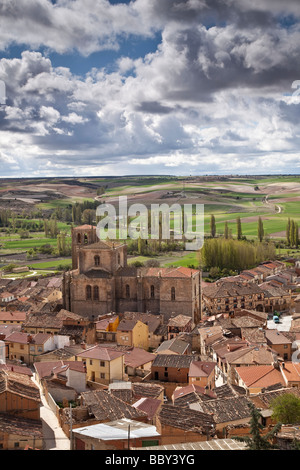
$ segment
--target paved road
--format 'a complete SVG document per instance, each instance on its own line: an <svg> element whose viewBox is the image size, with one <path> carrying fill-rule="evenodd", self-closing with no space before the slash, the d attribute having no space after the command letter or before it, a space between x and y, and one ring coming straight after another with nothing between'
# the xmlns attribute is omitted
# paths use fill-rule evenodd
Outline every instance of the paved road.
<svg viewBox="0 0 300 470"><path fill-rule="evenodd" d="M270 329L276 329L279 331L289 331L291 326L292 316L288 315L289 316L284 316L280 318L280 323L274 323L274 321L272 320L268 320L267 324L267 328Z"/></svg>
<svg viewBox="0 0 300 470"><path fill-rule="evenodd" d="M42 404L40 411L40 415L42 420L43 426L43 431L45 446L45 450L70 450L70 441L64 433L62 429L59 425L59 423L54 413L48 404L43 393L42 389L39 385L37 381L33 379L34 383L39 386L41 394Z"/></svg>

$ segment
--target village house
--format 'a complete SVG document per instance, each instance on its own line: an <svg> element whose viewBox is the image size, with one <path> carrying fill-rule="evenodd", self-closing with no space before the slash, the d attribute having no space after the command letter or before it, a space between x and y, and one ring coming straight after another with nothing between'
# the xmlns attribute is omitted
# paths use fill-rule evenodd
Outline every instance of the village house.
<svg viewBox="0 0 300 470"><path fill-rule="evenodd" d="M161 436L161 444L165 445L186 442L193 442L206 441L212 438L215 434L215 421L211 413L202 412L184 407L180 407L163 403L157 416L156 423L157 430Z"/></svg>
<svg viewBox="0 0 300 470"><path fill-rule="evenodd" d="M27 450L28 448L36 450L42 450L44 446L43 422L39 420L33 420L6 414L1 412L0 415L0 450L10 450L14 451L19 450Z"/></svg>
<svg viewBox="0 0 300 470"><path fill-rule="evenodd" d="M277 358L274 354L269 348L262 345L259 347L255 345L250 345L245 348L234 351L228 352L225 356L225 367L229 383L234 383L238 384L236 380L236 372L239 367L243 366L252 367L256 367L260 365L273 365L277 362Z"/></svg>
<svg viewBox="0 0 300 470"><path fill-rule="evenodd" d="M181 333L187 332L191 332L193 325L192 318L185 315L180 314L180 315L175 316L170 318L167 324L168 330L168 340L170 340L177 336Z"/></svg>
<svg viewBox="0 0 300 470"><path fill-rule="evenodd" d="M203 302L205 307L205 311L208 316L215 315L222 313L227 313L231 315L238 309L256 309L260 311L264 311L265 299L265 292L257 285L252 283L232 282L224 281L220 280L213 284L203 288Z"/></svg>
<svg viewBox="0 0 300 470"><path fill-rule="evenodd" d="M152 379L157 380L164 382L188 383L189 379L189 371L191 362L196 360L198 358L190 355L164 354L158 354L153 362L151 370L152 374Z"/></svg>
<svg viewBox="0 0 300 470"><path fill-rule="evenodd" d="M116 333L120 320L118 315L108 314L107 315L99 316L98 320L95 322L96 334L96 340L99 342L116 342Z"/></svg>
<svg viewBox="0 0 300 470"><path fill-rule="evenodd" d="M137 402L133 403L133 406L137 409L147 414L147 422L154 425L156 424L156 418L162 405L162 401L158 399L146 397L142 397L144 398L140 398Z"/></svg>
<svg viewBox="0 0 300 470"><path fill-rule="evenodd" d="M13 324L22 325L26 319L26 314L25 312L15 311L3 311L1 312L0 313L0 324Z"/></svg>
<svg viewBox="0 0 300 470"><path fill-rule="evenodd" d="M159 400L162 404L164 401L164 386L155 383L141 382L115 382L109 385L109 393L118 398L126 402L126 403L133 404L142 398L150 398L155 400Z"/></svg>
<svg viewBox="0 0 300 470"><path fill-rule="evenodd" d="M124 352L121 352L96 345L86 349L80 353L75 355L75 360L84 362L87 372L87 380L107 385L114 380L125 380L124 365Z"/></svg>
<svg viewBox="0 0 300 470"><path fill-rule="evenodd" d="M279 357L286 361L291 361L292 355L293 350L292 349L293 342L286 336L282 333L276 329L277 330L264 330L266 340L269 347L277 353Z"/></svg>
<svg viewBox="0 0 300 470"><path fill-rule="evenodd" d="M272 365L257 365L253 367L248 366L244 367L243 366L236 368L236 381L238 385L242 387L246 390L249 395L260 393L262 392L262 390L272 386L280 384L282 389L284 386L284 380L280 370Z"/></svg>
<svg viewBox="0 0 300 470"><path fill-rule="evenodd" d="M164 322L163 315L154 314L138 312L125 312L121 317L125 320L138 320L147 325L148 327L148 343L149 349L156 349L167 337L167 326Z"/></svg>
<svg viewBox="0 0 300 470"><path fill-rule="evenodd" d="M26 321L23 324L22 330L32 335L33 334L42 333L50 335L55 335L68 336L69 338L77 343L86 342L89 344L95 343L96 339L96 329L94 323L81 316L62 309L58 312L47 312L43 313L39 312L33 312L27 315Z"/></svg>
<svg viewBox="0 0 300 470"><path fill-rule="evenodd" d="M215 371L216 363L212 362L197 361L193 361L190 365L188 376L190 384L198 385L205 388L211 390L215 388Z"/></svg>
<svg viewBox="0 0 300 470"><path fill-rule="evenodd" d="M155 352L157 354L177 354L181 355L186 354L191 354L192 352L191 344L185 341L181 340L179 336L176 336L175 338L168 340L162 342Z"/></svg>
<svg viewBox="0 0 300 470"><path fill-rule="evenodd" d="M70 409L67 407L62 409L60 414L61 424L62 428L67 436L70 437L70 425L72 419L72 430L85 426L89 427L89 426L101 423L118 420L127 419L135 421L147 423L148 421L148 417L147 413L134 407L131 403L126 402L113 394L109 390L103 389L81 392L79 405L72 409L72 414L70 413ZM134 402L138 401L134 396Z"/></svg>
<svg viewBox="0 0 300 470"><path fill-rule="evenodd" d="M141 348L147 350L149 349L149 330L148 325L138 320L121 320L117 328L116 333L116 340L117 344L127 346Z"/></svg>
<svg viewBox="0 0 300 470"><path fill-rule="evenodd" d="M112 450L116 451L129 450L133 447L136 448L159 445L161 441L160 436L156 429L156 427L150 424L136 422L129 419L122 419L116 421L77 428L74 432L74 450Z"/></svg>
<svg viewBox="0 0 300 470"><path fill-rule="evenodd" d="M175 406L185 407L189 407L191 403L196 403L199 401L203 401L208 400L217 399L217 395L216 395L215 391L210 391L208 387L202 387L198 385L191 384L184 387L177 387L174 391L172 397L172 401Z"/></svg>
<svg viewBox="0 0 300 470"><path fill-rule="evenodd" d="M15 296L12 293L5 291L0 294L0 302L3 303L7 303L11 302L15 300Z"/></svg>
<svg viewBox="0 0 300 470"><path fill-rule="evenodd" d="M211 344L211 349L212 353L210 357L211 357L212 361L217 364L216 371L216 378L221 377L225 383L227 381L228 365L226 359L226 355L230 352L236 351L241 349L245 349L248 345L247 341L241 339L241 338L237 336L228 338L225 337L217 339L214 343Z"/></svg>
<svg viewBox="0 0 300 470"><path fill-rule="evenodd" d="M292 295L290 290L286 288L279 285L276 285L274 281L265 282L259 286L264 293L265 303L265 311L269 313L273 313L275 311L283 312L284 311L290 311L292 304Z"/></svg>
<svg viewBox="0 0 300 470"><path fill-rule="evenodd" d="M292 387L299 388L300 390L300 364L299 362L295 362L285 361L286 362L280 363L280 370L283 377L284 381L286 387Z"/></svg>
<svg viewBox="0 0 300 470"><path fill-rule="evenodd" d="M236 397L232 398L216 399L194 403L190 405L191 411L200 411L209 414L215 422L216 434L218 438L222 438L226 437L226 427L229 425L248 425L251 417L250 409L248 405L249 401L247 397Z"/></svg>
<svg viewBox="0 0 300 470"><path fill-rule="evenodd" d="M86 391L86 369L83 363L78 361L53 361L49 362L42 362L34 363L34 369L36 373L36 380L42 385L45 380L60 380L60 382L73 389L79 394Z"/></svg>
<svg viewBox="0 0 300 470"><path fill-rule="evenodd" d="M219 325L215 326L203 327L198 328L199 333L199 337L200 347L199 349L202 356L210 356L212 353L211 349L211 345L220 339L223 339L223 328Z"/></svg>
<svg viewBox="0 0 300 470"><path fill-rule="evenodd" d="M156 357L156 355L144 350L140 348L134 348L134 347L124 351L124 356L125 374L130 377L135 376L143 377L151 373L152 364Z"/></svg>
<svg viewBox="0 0 300 470"><path fill-rule="evenodd" d="M25 374L20 374L13 371L5 370L0 370L0 414L12 415L19 418L23 418L33 420L40 420L40 412L41 400L39 388L35 385L29 376Z"/></svg>
<svg viewBox="0 0 300 470"><path fill-rule="evenodd" d="M13 332L5 338L5 343L8 349L8 360L17 360L23 362L27 364L31 364L39 359L37 358L46 352L51 350L56 349L56 344L55 338L51 335L40 333L33 335L21 332ZM61 344L68 344L70 340L66 337L60 337Z"/></svg>
<svg viewBox="0 0 300 470"><path fill-rule="evenodd" d="M97 421L98 423L103 422L111 421L119 419L130 419L136 421L147 422L148 417L146 413L137 409L130 404L118 398L106 390L96 390L94 391L87 391L81 394L81 407L87 407L89 416L89 418Z"/></svg>

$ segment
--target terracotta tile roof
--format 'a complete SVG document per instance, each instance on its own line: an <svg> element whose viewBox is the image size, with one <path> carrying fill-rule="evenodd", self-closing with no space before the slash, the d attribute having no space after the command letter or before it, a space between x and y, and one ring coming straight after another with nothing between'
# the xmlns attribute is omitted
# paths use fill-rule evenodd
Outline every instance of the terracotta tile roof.
<svg viewBox="0 0 300 470"><path fill-rule="evenodd" d="M228 398L233 397L242 396L246 395L246 391L245 388L232 384L227 384L217 387L213 390L216 394L218 399L219 398Z"/></svg>
<svg viewBox="0 0 300 470"><path fill-rule="evenodd" d="M207 435L206 434L208 431L210 435L214 435L215 431L215 421L211 414L211 413L202 412L194 410L184 407L180 407L167 404L163 404L159 412L158 416L159 422L164 426L168 426L178 428L182 430L182 431L198 433Z"/></svg>
<svg viewBox="0 0 300 470"><path fill-rule="evenodd" d="M283 377L279 370L272 365L257 365L259 366L241 367L236 368L237 373L247 387L254 387L263 388L268 387L275 384L280 383L284 386L285 384Z"/></svg>
<svg viewBox="0 0 300 470"><path fill-rule="evenodd" d="M138 324L136 323L140 320L121 320L117 328L117 331L132 331L135 327Z"/></svg>
<svg viewBox="0 0 300 470"><path fill-rule="evenodd" d="M146 413L148 417L148 419L152 420L158 412L162 404L161 400L154 399L152 398L142 398L137 401L137 402L133 404L133 407L142 411Z"/></svg>
<svg viewBox="0 0 300 470"><path fill-rule="evenodd" d="M21 325L13 324L4 325L6 324L0 324L0 335L4 335L4 339L11 334L16 331L20 332L21 330Z"/></svg>
<svg viewBox="0 0 300 470"><path fill-rule="evenodd" d="M13 310L15 311L0 312L0 321L19 321L23 322L26 318L26 314L25 312L21 312L18 310Z"/></svg>
<svg viewBox="0 0 300 470"><path fill-rule="evenodd" d="M124 356L124 352L121 352L113 350L108 348L104 348L98 345L96 345L86 350L81 353L77 354L78 357L96 359L106 361L111 361L122 356Z"/></svg>
<svg viewBox="0 0 300 470"><path fill-rule="evenodd" d="M10 392L12 393L28 399L40 402L41 401L39 388L35 385L29 376L11 371L5 370L0 370L0 394L6 392Z"/></svg>
<svg viewBox="0 0 300 470"><path fill-rule="evenodd" d="M14 342L22 344L28 344L28 339L30 335L26 334L28 333L18 332L14 332L7 336L5 340L5 341L12 342Z"/></svg>
<svg viewBox="0 0 300 470"><path fill-rule="evenodd" d="M68 369L73 370L80 372L85 373L85 367L82 361L67 361L59 360L61 361L38 362L33 364L40 378L41 379L46 377L50 377L52 372L57 373L62 372Z"/></svg>
<svg viewBox="0 0 300 470"><path fill-rule="evenodd" d="M0 299L3 299L13 297L14 299L14 294L11 293L6 291L7 292L2 292L0 295Z"/></svg>
<svg viewBox="0 0 300 470"><path fill-rule="evenodd" d="M41 420L39 421L17 417L3 413L0 413L0 433L15 435L34 438L39 439L43 439L44 436L43 431L43 424Z"/></svg>
<svg viewBox="0 0 300 470"><path fill-rule="evenodd" d="M269 343L274 345L287 344L292 344L292 341L290 340L284 335L277 330L265 330L265 336L268 342Z"/></svg>
<svg viewBox="0 0 300 470"><path fill-rule="evenodd" d="M198 273L199 273L199 271L194 269L184 267L170 268L159 268L153 267L151 268L141 268L141 272L143 273L143 276L153 277L172 278L189 278Z"/></svg>
<svg viewBox="0 0 300 470"><path fill-rule="evenodd" d="M161 323L161 319L159 315L145 313L139 312L124 312L124 319L129 320L138 320L148 325L149 331L150 333L154 333Z"/></svg>
<svg viewBox="0 0 300 470"><path fill-rule="evenodd" d="M228 398L212 400L199 403L199 408L205 413L211 414L217 424L222 423L228 423L240 420L249 418L250 420L251 415L250 410L248 406L249 402L248 398L244 397L234 397L232 398Z"/></svg>
<svg viewBox="0 0 300 470"><path fill-rule="evenodd" d="M119 316L111 316L113 317L104 318L106 319L98 320L96 323L96 330L99 331L106 331L109 325L110 324L115 322L118 317Z"/></svg>
<svg viewBox="0 0 300 470"><path fill-rule="evenodd" d="M213 285L203 288L203 295L210 298L223 298L240 296L244 296L256 294L264 294L261 288L255 284L251 283L241 283L235 282L235 283L223 281L219 281Z"/></svg>
<svg viewBox="0 0 300 470"><path fill-rule="evenodd" d="M270 365L274 363L274 356L269 348L258 346L249 346L249 347L232 352L225 355L225 358L228 363L232 365L238 364L239 365Z"/></svg>
<svg viewBox="0 0 300 470"><path fill-rule="evenodd" d="M156 357L156 355L144 350L145 349L137 348L132 348L131 350L125 351L124 356L124 361L125 365L133 367L139 367L147 363L152 362L153 362Z"/></svg>
<svg viewBox="0 0 300 470"><path fill-rule="evenodd" d="M185 387L178 387L173 393L173 397L174 405L179 406L188 406L192 403L196 403L202 401L216 399L217 397L216 392L208 390L203 387L193 384L191 384Z"/></svg>
<svg viewBox="0 0 300 470"><path fill-rule="evenodd" d="M295 362L288 362L284 361L284 367L282 367L282 373L288 382L300 382L300 364Z"/></svg>
<svg viewBox="0 0 300 470"><path fill-rule="evenodd" d="M168 324L168 326L184 327L190 323L192 322L192 318L188 316L181 314L169 319Z"/></svg>
<svg viewBox="0 0 300 470"><path fill-rule="evenodd" d="M82 400L82 404L88 407L90 414L94 415L96 419L103 422L106 421L111 421L124 418L131 419L137 419L146 418L147 414L143 411L135 408L129 404L123 401L112 395L108 391L104 391L96 390L98 391L84 392L81 394Z"/></svg>
<svg viewBox="0 0 300 470"><path fill-rule="evenodd" d="M133 383L132 386L134 394L136 398L136 399L144 397L157 398L164 392L164 388L162 385L151 383Z"/></svg>
<svg viewBox="0 0 300 470"><path fill-rule="evenodd" d="M214 371L216 364L215 362L214 362L193 361L190 365L189 372L189 377L207 377Z"/></svg>
<svg viewBox="0 0 300 470"><path fill-rule="evenodd" d="M14 372L18 374L23 374L31 377L34 375L29 367L21 366L6 364L0 364L0 370L4 370Z"/></svg>

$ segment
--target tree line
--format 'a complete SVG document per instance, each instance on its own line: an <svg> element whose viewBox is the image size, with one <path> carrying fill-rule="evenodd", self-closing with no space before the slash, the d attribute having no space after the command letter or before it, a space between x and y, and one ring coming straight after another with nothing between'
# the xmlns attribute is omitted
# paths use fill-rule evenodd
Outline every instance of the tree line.
<svg viewBox="0 0 300 470"><path fill-rule="evenodd" d="M224 269L241 271L253 267L266 260L275 259L276 255L276 250L274 244L271 242L251 242L244 240L217 238L205 239L203 246L198 253L199 266L203 269L209 270L214 267L218 267L220 270Z"/></svg>

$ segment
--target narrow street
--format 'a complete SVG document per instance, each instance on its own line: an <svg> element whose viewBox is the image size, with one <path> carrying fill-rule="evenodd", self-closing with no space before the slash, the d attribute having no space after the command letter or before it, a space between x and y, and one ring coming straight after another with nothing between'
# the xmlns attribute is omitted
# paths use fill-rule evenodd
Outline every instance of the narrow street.
<svg viewBox="0 0 300 470"><path fill-rule="evenodd" d="M70 450L70 441L64 433L60 426L58 421L54 413L51 409L47 403L46 399L40 386L36 380L32 379L35 384L39 387L41 395L42 405L40 410L40 414L43 425L43 432L44 438L45 450Z"/></svg>

